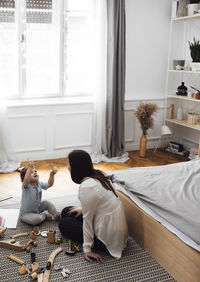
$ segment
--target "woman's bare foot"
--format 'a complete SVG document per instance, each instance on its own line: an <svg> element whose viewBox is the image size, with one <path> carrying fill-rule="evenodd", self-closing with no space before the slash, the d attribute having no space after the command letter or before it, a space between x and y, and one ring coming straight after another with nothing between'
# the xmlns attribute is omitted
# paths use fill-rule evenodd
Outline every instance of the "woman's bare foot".
<svg viewBox="0 0 200 282"><path fill-rule="evenodd" d="M47 213L46 214L46 218L48 221L52 221L53 217L51 214Z"/></svg>

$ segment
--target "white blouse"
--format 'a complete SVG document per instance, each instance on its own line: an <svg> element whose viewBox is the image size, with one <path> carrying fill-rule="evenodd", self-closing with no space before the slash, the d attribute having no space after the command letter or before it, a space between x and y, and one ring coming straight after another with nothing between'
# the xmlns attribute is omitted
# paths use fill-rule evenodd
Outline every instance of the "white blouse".
<svg viewBox="0 0 200 282"><path fill-rule="evenodd" d="M122 204L120 200L116 197L112 191L106 189L102 186L100 182L92 178L86 178L81 184L79 190L79 199L81 203L82 208L83 220L83 249L84 253L90 252L94 242L94 235L100 240L104 243L111 255L116 258L120 258L123 250L126 246L128 235L128 231L127 224Z"/></svg>

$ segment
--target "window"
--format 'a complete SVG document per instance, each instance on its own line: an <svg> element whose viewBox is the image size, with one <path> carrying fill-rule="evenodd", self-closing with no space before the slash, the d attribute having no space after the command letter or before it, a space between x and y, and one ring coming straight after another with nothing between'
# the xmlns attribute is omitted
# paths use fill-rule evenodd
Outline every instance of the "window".
<svg viewBox="0 0 200 282"><path fill-rule="evenodd" d="M93 65L93 51L94 37L93 10L94 0L0 0L0 7L0 90L6 98L20 97L23 98L64 96L91 95L93 91L92 81Z"/></svg>

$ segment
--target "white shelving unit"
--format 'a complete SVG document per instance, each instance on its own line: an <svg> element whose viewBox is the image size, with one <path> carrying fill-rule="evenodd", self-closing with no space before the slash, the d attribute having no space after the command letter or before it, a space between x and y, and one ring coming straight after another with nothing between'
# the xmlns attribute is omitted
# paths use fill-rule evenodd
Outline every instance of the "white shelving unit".
<svg viewBox="0 0 200 282"><path fill-rule="evenodd" d="M200 71L190 71L190 63L192 60L190 56L190 52L189 45L188 41L193 41L193 38L200 40L200 13L189 16L185 16L181 17L171 18L170 27L170 38L169 45L168 62L168 66L166 86L166 96L165 119L169 126L171 124L173 136L177 127L183 127L188 129L197 131L199 133L194 133L199 135L200 127L200 118L197 124L191 124L187 122L187 112L194 112L200 115L200 100L186 96L176 95L177 88L184 82L186 87L188 88L188 92L195 92L191 87L192 86L200 90ZM173 69L173 60L185 60L184 70L179 70ZM183 113L183 119L178 121L177 116L177 109L181 106ZM172 118L169 117L169 110L170 104L174 104L174 117ZM183 129L178 131L183 132ZM171 14L174 14L173 10Z"/></svg>

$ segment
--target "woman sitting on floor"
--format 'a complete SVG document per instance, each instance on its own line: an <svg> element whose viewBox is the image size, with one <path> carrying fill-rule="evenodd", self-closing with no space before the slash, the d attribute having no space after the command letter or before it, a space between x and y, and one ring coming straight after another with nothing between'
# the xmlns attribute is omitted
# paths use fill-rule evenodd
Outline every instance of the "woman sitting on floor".
<svg viewBox="0 0 200 282"><path fill-rule="evenodd" d="M72 207L72 206L64 208L61 214L62 218L58 225L61 233L68 238L83 244L84 258L90 262L92 258L97 260L97 262L102 262L101 256L93 251L92 248L109 251L112 256L116 258L120 258L123 250L125 248L128 236L128 232L126 220L122 204L119 199L108 177L104 175L101 171L93 168L93 165L89 154L82 150L73 150L68 157L68 168L71 174L71 178L75 183L80 184L79 191L79 198L82 207Z"/></svg>

